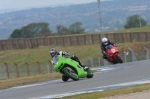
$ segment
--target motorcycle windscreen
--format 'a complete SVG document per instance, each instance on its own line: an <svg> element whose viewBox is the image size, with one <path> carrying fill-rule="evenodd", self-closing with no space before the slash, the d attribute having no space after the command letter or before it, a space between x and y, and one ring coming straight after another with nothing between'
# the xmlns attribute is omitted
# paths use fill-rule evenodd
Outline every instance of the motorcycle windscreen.
<svg viewBox="0 0 150 99"><path fill-rule="evenodd" d="M113 46L111 45L109 45L104 48L108 49L112 49Z"/></svg>
<svg viewBox="0 0 150 99"><path fill-rule="evenodd" d="M117 49L111 45L107 45L109 46L106 46L106 52L110 55L112 55L117 52Z"/></svg>

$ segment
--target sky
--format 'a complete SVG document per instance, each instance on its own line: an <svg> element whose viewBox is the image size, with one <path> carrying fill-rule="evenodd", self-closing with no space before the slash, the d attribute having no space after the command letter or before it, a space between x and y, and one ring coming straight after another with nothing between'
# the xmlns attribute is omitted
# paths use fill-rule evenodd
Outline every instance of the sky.
<svg viewBox="0 0 150 99"><path fill-rule="evenodd" d="M97 0L0 0L0 9L14 9L23 8L34 7L38 7L49 6L53 5L68 4L80 4L84 3L97 2Z"/></svg>

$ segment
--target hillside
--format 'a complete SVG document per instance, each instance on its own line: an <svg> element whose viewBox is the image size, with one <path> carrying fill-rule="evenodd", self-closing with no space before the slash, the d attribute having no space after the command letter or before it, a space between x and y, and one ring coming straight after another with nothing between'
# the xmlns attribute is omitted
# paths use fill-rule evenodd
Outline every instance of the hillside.
<svg viewBox="0 0 150 99"><path fill-rule="evenodd" d="M16 11L2 14L0 14L0 39L4 39L9 37L13 30L17 28L21 28L23 26L33 22L48 22L50 26L50 29L54 32L57 25L61 25L68 26L73 23L78 21L83 23L83 27L88 31L86 32L94 32L99 29L99 17L97 12L97 8L98 4L95 2L92 3L82 4L66 6L53 7L37 8L32 8L32 9ZM129 15L138 14L139 14L144 18L150 23L150 14L148 14L148 13L150 9L150 4L149 0L144 0L144 2L141 2L141 0L112 0L114 1L109 1L101 2L101 12L102 22L102 26L106 28L103 29L110 30L121 29L125 23L126 19Z"/></svg>

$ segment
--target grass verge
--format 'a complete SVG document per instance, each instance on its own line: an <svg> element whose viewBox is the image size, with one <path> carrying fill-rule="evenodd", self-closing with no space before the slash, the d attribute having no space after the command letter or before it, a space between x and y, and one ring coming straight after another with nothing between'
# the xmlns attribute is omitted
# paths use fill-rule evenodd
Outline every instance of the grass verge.
<svg viewBox="0 0 150 99"><path fill-rule="evenodd" d="M66 97L60 98L63 99L99 99L103 98L117 95L126 94L138 92L141 92L145 90L150 90L150 84L143 84L145 85L141 85L129 87L122 88L109 90L98 92L89 93L77 95Z"/></svg>
<svg viewBox="0 0 150 99"><path fill-rule="evenodd" d="M47 74L42 74L34 76L30 76L18 78L6 79L0 80L0 89L4 89L12 87L24 85L31 84L35 83L40 82L51 80L55 80L56 79L61 78L61 74L57 73L51 73Z"/></svg>

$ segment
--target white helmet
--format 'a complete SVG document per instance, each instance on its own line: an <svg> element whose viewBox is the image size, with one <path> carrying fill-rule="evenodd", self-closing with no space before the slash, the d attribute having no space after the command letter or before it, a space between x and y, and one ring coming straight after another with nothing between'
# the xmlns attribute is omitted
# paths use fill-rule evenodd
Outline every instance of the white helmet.
<svg viewBox="0 0 150 99"><path fill-rule="evenodd" d="M108 39L106 38L102 38L102 43L105 45L109 44L108 43Z"/></svg>

